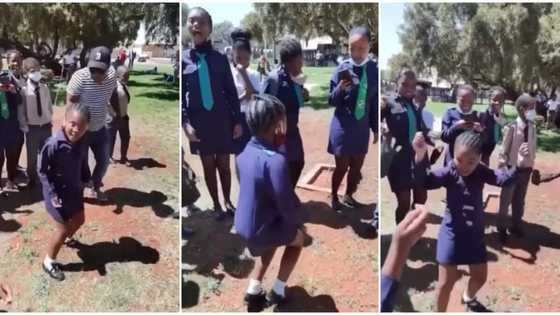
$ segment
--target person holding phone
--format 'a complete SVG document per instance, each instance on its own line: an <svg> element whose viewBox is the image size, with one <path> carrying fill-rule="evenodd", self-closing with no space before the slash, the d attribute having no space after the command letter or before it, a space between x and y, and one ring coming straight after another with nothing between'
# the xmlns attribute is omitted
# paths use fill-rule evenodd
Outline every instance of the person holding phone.
<svg viewBox="0 0 560 315"><path fill-rule="evenodd" d="M477 111L473 110L473 108L475 97L475 91L473 87L469 85L463 85L458 88L457 95L457 106L447 109L442 120L442 131L441 140L448 144L448 148L443 165L446 165L453 159L454 143L458 135L467 130L473 130L477 132L482 132L484 128L480 122Z"/></svg>
<svg viewBox="0 0 560 315"><path fill-rule="evenodd" d="M336 108L331 122L327 152L335 156L335 169L332 176L331 187L331 202L333 210L340 211L341 205L338 198L338 190L344 177L348 172L346 190L342 201L344 205L354 208L361 206L353 197L361 178L361 169L369 147L370 140L370 127L374 134L374 142L377 141L377 91L378 73L376 63L368 58L368 53L370 49L370 31L365 27L356 27L351 30L349 38L349 46L351 58L342 62L336 69L331 79L329 103Z"/></svg>
<svg viewBox="0 0 560 315"><path fill-rule="evenodd" d="M19 93L19 89L15 81L13 80L12 75L9 71L2 71L0 74L0 175L2 171L5 161L6 163L8 180L4 188L0 185L0 191L13 192L18 190L15 181L17 174L17 169L21 143L23 143L23 132L21 131L18 116L18 112L21 102L21 97ZM0 58L0 69L3 67L2 61Z"/></svg>

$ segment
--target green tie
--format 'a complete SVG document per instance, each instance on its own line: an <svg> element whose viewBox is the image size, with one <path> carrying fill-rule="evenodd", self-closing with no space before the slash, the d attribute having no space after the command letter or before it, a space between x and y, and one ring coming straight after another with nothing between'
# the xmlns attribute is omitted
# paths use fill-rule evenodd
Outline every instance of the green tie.
<svg viewBox="0 0 560 315"><path fill-rule="evenodd" d="M0 116L5 120L7 120L8 119L10 114L8 104L6 97L5 92L0 92Z"/></svg>
<svg viewBox="0 0 560 315"><path fill-rule="evenodd" d="M494 126L494 137L495 143L498 143L500 139L501 135L501 130L500 125L496 123Z"/></svg>
<svg viewBox="0 0 560 315"><path fill-rule="evenodd" d="M407 104L409 105L405 105L405 106L407 110L408 121L409 137L409 142L410 140L411 144L417 131L417 125L416 116L414 112L414 108L413 105Z"/></svg>
<svg viewBox="0 0 560 315"><path fill-rule="evenodd" d="M365 115L365 107L367 96L367 87L368 83L366 67L367 67L367 63L366 65L361 66L362 70L362 74L360 80L358 94L355 108L354 113L355 117L357 120L361 120Z"/></svg>
<svg viewBox="0 0 560 315"><path fill-rule="evenodd" d="M297 98L298 104L299 106L303 106L304 101L302 92L301 87L297 84L295 83L293 84L295 93Z"/></svg>
<svg viewBox="0 0 560 315"><path fill-rule="evenodd" d="M203 107L209 111L213 109L214 103L212 92L211 83L209 75L208 65L205 58L205 54L196 53L198 59L197 63L198 69L198 75Z"/></svg>

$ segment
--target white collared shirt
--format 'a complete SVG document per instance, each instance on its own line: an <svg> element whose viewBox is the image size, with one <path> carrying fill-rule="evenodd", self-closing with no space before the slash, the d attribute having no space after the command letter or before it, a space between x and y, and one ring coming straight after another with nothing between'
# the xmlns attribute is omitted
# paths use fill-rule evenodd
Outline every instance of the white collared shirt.
<svg viewBox="0 0 560 315"><path fill-rule="evenodd" d="M235 66L231 65L232 72L234 81L237 91L238 97L244 94L246 90L245 83L244 79L239 71ZM260 75L259 73L249 68L246 69L250 81L256 93L260 93L258 92L261 91L261 83L259 79ZM249 99L243 99L240 103L242 112L249 103Z"/></svg>
<svg viewBox="0 0 560 315"><path fill-rule="evenodd" d="M53 113L51 95L47 85L40 83L38 87L40 95L42 114L40 117L38 113L36 93L37 86L28 79L26 83L21 89L23 112L23 116L19 118L22 125L44 125L52 122L52 117Z"/></svg>

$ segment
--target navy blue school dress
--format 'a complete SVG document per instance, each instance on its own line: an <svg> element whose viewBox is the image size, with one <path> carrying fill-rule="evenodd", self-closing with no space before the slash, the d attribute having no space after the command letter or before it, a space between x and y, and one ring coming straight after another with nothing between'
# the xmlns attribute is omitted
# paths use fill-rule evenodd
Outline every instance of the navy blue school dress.
<svg viewBox="0 0 560 315"><path fill-rule="evenodd" d="M396 144L401 146L401 150L394 155L387 175L392 192L397 192L409 190L413 188L413 181L414 153L411 143L417 131L426 131L421 115L417 110L411 99L406 99L399 95L391 95L387 97L387 103L385 107L381 112L381 119L386 121L387 127L393 138L395 138Z"/></svg>
<svg viewBox="0 0 560 315"><path fill-rule="evenodd" d="M272 145L263 140L253 137L246 146L243 152L236 158L239 171L240 187L237 209L235 213L234 223L236 231L247 241L249 249L254 256L259 256L266 249L290 244L295 239L297 231L303 224L304 218L299 200L295 194L291 184L286 157L278 152Z"/></svg>
<svg viewBox="0 0 560 315"><path fill-rule="evenodd" d="M352 60L345 60L335 69L330 82L330 87L329 104L335 107L334 115L331 121L327 152L337 156L356 156L365 155L369 149L370 128L374 129L378 126L372 126L373 112L377 110L378 92L377 94L378 77L377 65L371 60L362 66L353 65ZM345 71L349 71L352 76L352 85L346 89L338 89L337 86L341 80L340 74ZM360 84L363 79L367 84L367 91L365 97L365 101L362 111L358 106L358 97Z"/></svg>
<svg viewBox="0 0 560 315"><path fill-rule="evenodd" d="M195 130L200 142L190 142L191 153L200 155L229 154L233 152L233 127L240 122L240 106L229 63L226 56L214 50L209 42L198 47L184 51L182 58L182 91L183 95L182 124L189 123ZM207 67L213 104L209 107L205 106L199 78L200 70L203 66L205 60Z"/></svg>
<svg viewBox="0 0 560 315"><path fill-rule="evenodd" d="M381 274L381 312L392 312L395 304L399 286L399 281L383 274Z"/></svg>
<svg viewBox="0 0 560 315"><path fill-rule="evenodd" d="M429 190L437 189L442 187L446 188L446 195L447 205L438 235L436 260L441 264L454 265L469 265L486 263L488 258L484 241L484 229L483 188L485 183L496 186L505 186L514 182L516 177L513 169L509 170L493 170L480 163L472 174L466 177L460 176L453 159L447 166L433 171L428 171L429 162L418 163L415 168L415 176L418 184Z"/></svg>
<svg viewBox="0 0 560 315"><path fill-rule="evenodd" d="M448 149L444 161L444 165L447 165L453 158L454 145L456 138L466 129L461 129L456 127L455 125L459 120L464 119L468 119L472 121L480 122L480 120L478 112L473 110L470 114L465 114L461 113L457 107L452 107L447 109L442 119L442 131L441 140L448 144Z"/></svg>
<svg viewBox="0 0 560 315"><path fill-rule="evenodd" d="M23 141L24 134L20 129L17 112L18 111L18 107L21 103L21 97L19 93L5 92L0 92L0 101L6 106L4 114L0 111L0 148L5 148L17 145Z"/></svg>
<svg viewBox="0 0 560 315"><path fill-rule="evenodd" d="M85 166L84 160L88 149L86 142L83 139L76 143L70 142L61 128L52 136L47 141L41 151L38 163L38 173L42 186L42 193L47 211L56 222L65 223L77 213L84 211L83 184L81 184L89 181L89 172L84 170ZM52 199L55 194L62 200L62 208L56 208L52 203Z"/></svg>
<svg viewBox="0 0 560 315"><path fill-rule="evenodd" d="M302 140L298 126L299 118L299 111L304 102L302 91L303 87L293 81L283 66L271 72L263 84L263 92L274 96L280 100L284 105L286 109L287 131L285 144L279 148L279 152L285 155L289 162L304 162L304 152Z"/></svg>

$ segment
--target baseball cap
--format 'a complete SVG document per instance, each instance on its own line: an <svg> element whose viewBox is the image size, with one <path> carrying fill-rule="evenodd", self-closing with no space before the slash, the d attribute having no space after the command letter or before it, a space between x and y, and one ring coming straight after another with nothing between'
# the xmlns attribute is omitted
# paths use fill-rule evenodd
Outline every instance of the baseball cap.
<svg viewBox="0 0 560 315"><path fill-rule="evenodd" d="M89 56L89 60L87 66L90 68L97 68L101 69L105 71L109 68L111 59L111 51L108 47L100 46L92 49Z"/></svg>

